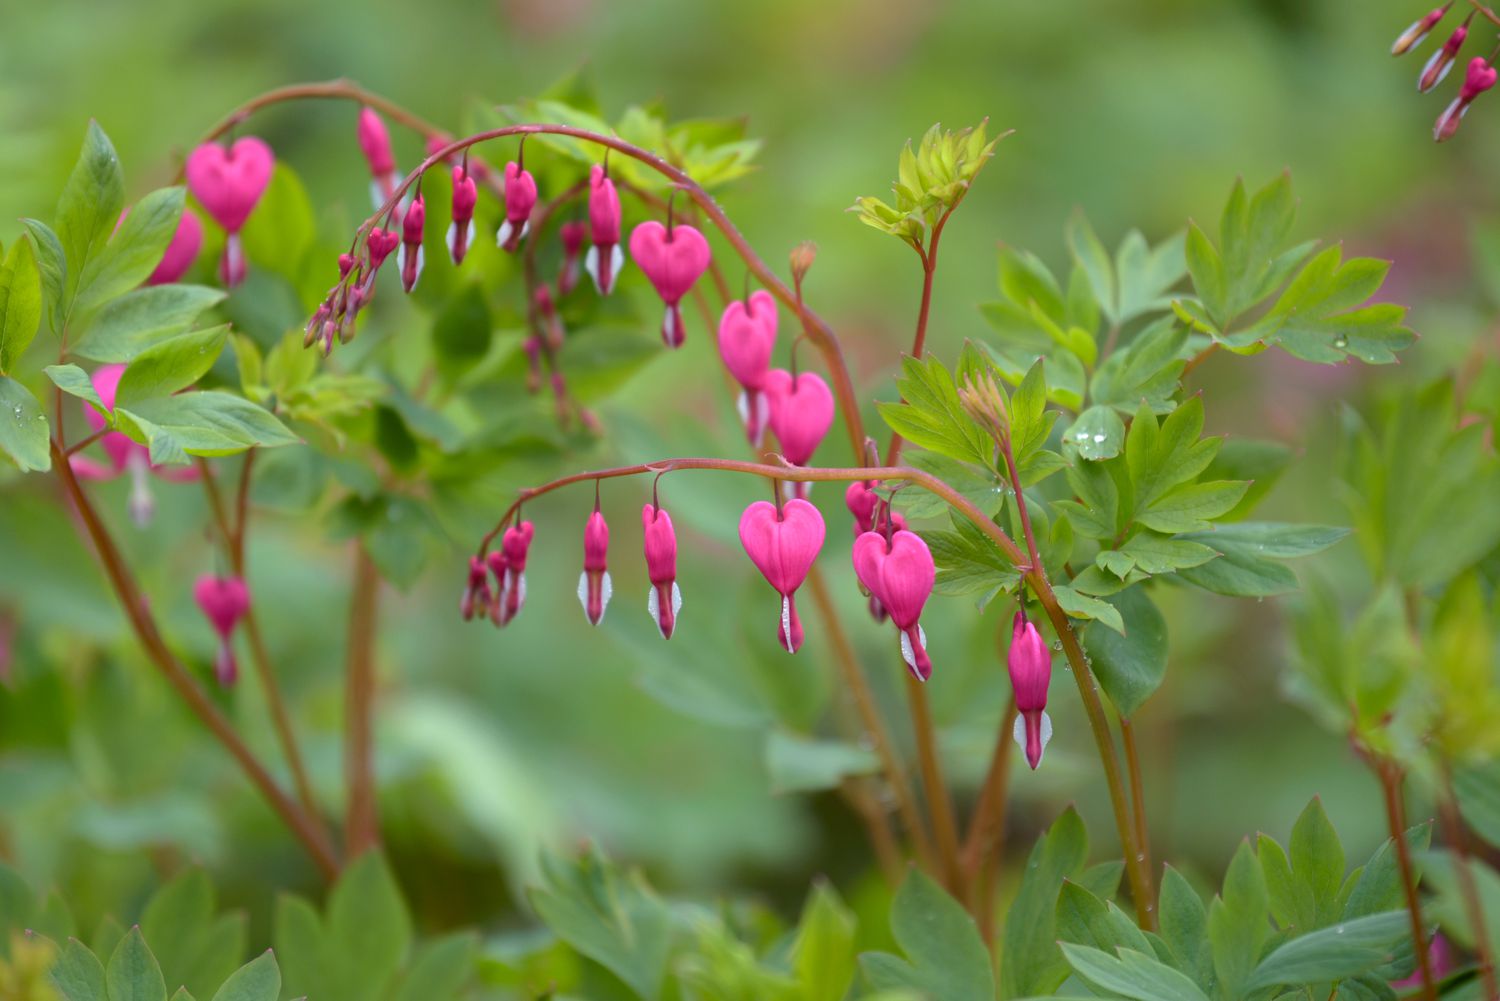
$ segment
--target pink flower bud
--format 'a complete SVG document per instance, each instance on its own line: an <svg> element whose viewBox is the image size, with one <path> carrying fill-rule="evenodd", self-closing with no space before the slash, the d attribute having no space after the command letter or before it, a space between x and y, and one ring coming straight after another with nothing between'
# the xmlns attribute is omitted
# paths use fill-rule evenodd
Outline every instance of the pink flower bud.
<svg viewBox="0 0 1500 1001"><path fill-rule="evenodd" d="M383 263L400 245L400 239L395 232L376 227L370 233L366 242L366 247L369 258L370 272L372 276L380 268Z"/></svg>
<svg viewBox="0 0 1500 1001"><path fill-rule="evenodd" d="M503 624L501 619L502 603L501 598L505 587L506 575L509 563L502 548L486 553L485 566L494 583L492 589L487 585L482 593L488 602L487 613L497 627Z"/></svg>
<svg viewBox="0 0 1500 1001"><path fill-rule="evenodd" d="M1497 70L1482 57L1476 56L1469 62L1459 95L1447 106L1434 125L1434 140L1443 143L1454 135L1473 101L1481 94L1493 87L1497 78Z"/></svg>
<svg viewBox="0 0 1500 1001"><path fill-rule="evenodd" d="M854 481L847 487L845 495L846 506L855 520L854 528L856 537L873 529L876 510L882 500L874 488L879 481Z"/></svg>
<svg viewBox="0 0 1500 1001"><path fill-rule="evenodd" d="M1039 765L1043 751L1051 736L1051 722L1045 711L1047 694L1051 673L1051 653L1034 624L1026 619L1023 612L1018 611L1013 622L1013 639L1008 655L1008 669L1019 714L1014 729L1014 737L1025 752L1029 766L1034 770Z"/></svg>
<svg viewBox="0 0 1500 1001"><path fill-rule="evenodd" d="M506 164L504 172L504 193L506 217L497 234L497 246L508 252L513 252L529 230L529 221L538 197L537 185L531 173L521 168L519 163L513 161Z"/></svg>
<svg viewBox="0 0 1500 1001"><path fill-rule="evenodd" d="M1392 55L1401 55L1420 43L1426 36L1442 19L1451 6L1450 0L1411 24L1396 40L1392 47Z"/></svg>
<svg viewBox="0 0 1500 1001"><path fill-rule="evenodd" d="M669 514L652 503L643 506L642 517L645 556L651 587L648 598L648 610L664 639L670 639L675 631L675 624L682 602L680 590L676 580L677 545L674 528Z"/></svg>
<svg viewBox="0 0 1500 1001"><path fill-rule="evenodd" d="M492 598L489 583L489 569L485 561L477 557L471 557L469 562L467 583L460 602L460 612L465 621L472 620L476 613L487 614L492 603Z"/></svg>
<svg viewBox="0 0 1500 1001"><path fill-rule="evenodd" d="M578 593L580 602L590 623L597 626L602 620L612 593L612 582L607 567L607 557L609 541L609 530L602 512L596 508L586 523L584 538L584 558L583 571L579 578Z"/></svg>
<svg viewBox="0 0 1500 1001"><path fill-rule="evenodd" d="M853 547L852 560L859 581L881 605L901 632L901 646L903 657L918 681L927 681L933 667L925 648L926 638L918 620L935 583L935 565L929 549L922 537L903 529L894 533L888 542L883 534L872 531L858 536Z"/></svg>
<svg viewBox="0 0 1500 1001"><path fill-rule="evenodd" d="M473 220L477 199L477 191L475 182L461 165L454 165L452 178L451 222L445 238L455 265L461 264L473 240L475 231Z"/></svg>
<svg viewBox="0 0 1500 1001"><path fill-rule="evenodd" d="M500 609L499 625L508 624L519 612L524 604L526 589L525 570L528 550L534 536L534 525L526 520L508 528L502 537L502 550L505 561L505 576L499 601Z"/></svg>
<svg viewBox="0 0 1500 1001"><path fill-rule="evenodd" d="M395 171L395 163L388 131L382 119L374 109L366 106L359 111L357 127L357 137L359 145L369 165L372 176L377 178Z"/></svg>
<svg viewBox="0 0 1500 1001"><path fill-rule="evenodd" d="M425 223L425 204L423 196L418 193L406 213L402 223L402 240L398 258L398 266L404 290L409 293L413 291L417 284L424 264L424 258L422 242Z"/></svg>
<svg viewBox="0 0 1500 1001"><path fill-rule="evenodd" d="M582 221L575 220L564 223L560 228L560 238L564 253L562 269L558 281L559 295L567 296L575 287L579 281L581 252L587 235L587 228Z"/></svg>
<svg viewBox="0 0 1500 1001"><path fill-rule="evenodd" d="M1425 93L1431 90L1444 80L1450 71L1467 36L1473 14L1471 13L1454 31L1444 43L1429 59L1419 77L1418 92Z"/></svg>
<svg viewBox="0 0 1500 1001"><path fill-rule="evenodd" d="M663 340L670 347L680 347L685 336L679 303L709 266L711 254L707 240L696 228L686 224L675 224L671 230L651 219L637 226L630 236L630 253L667 306L662 329Z"/></svg>
<svg viewBox="0 0 1500 1001"><path fill-rule="evenodd" d="M791 499L779 509L768 501L753 502L743 513L739 525L739 535L747 555L782 598L778 638L784 648L794 653L801 647L803 632L793 597L818 556L825 537L825 526L819 510L805 500Z"/></svg>
<svg viewBox="0 0 1500 1001"><path fill-rule="evenodd" d="M176 283L195 261L201 247L203 236L202 223L191 209L185 209L173 236L166 249L161 260L146 281L146 286Z"/></svg>
<svg viewBox="0 0 1500 1001"><path fill-rule="evenodd" d="M784 459L796 465L805 465L812 457L831 425L834 417L834 400L827 383L817 373L805 372L794 375L784 369L772 369L763 378L762 389L769 401L769 425L778 440ZM798 484L798 496L805 492L805 484Z"/></svg>
<svg viewBox="0 0 1500 1001"><path fill-rule="evenodd" d="M249 610L250 598L247 586L240 577L223 577L208 574L198 577L193 589L194 599L219 637L220 643L215 662L215 673L220 685L227 687L233 684L237 677L237 666L230 641L231 634L238 623Z"/></svg>
<svg viewBox="0 0 1500 1001"><path fill-rule="evenodd" d="M589 218L590 239L593 245L586 254L585 266L601 296L610 294L624 262L623 253L619 245L621 237L621 208L615 186L601 165L593 165L590 174Z"/></svg>

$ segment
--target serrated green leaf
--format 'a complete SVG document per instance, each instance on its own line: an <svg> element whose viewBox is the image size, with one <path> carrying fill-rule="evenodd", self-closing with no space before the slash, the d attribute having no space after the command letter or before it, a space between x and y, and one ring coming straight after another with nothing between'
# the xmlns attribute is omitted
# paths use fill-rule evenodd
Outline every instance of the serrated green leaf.
<svg viewBox="0 0 1500 1001"><path fill-rule="evenodd" d="M1061 948L1069 964L1080 977L1094 986L1121 997L1144 1001L1208 1001L1207 996L1184 974L1162 963L1150 955L1133 949L1119 949L1116 956L1087 946L1063 943Z"/></svg>
<svg viewBox="0 0 1500 1001"><path fill-rule="evenodd" d="M1136 519L1141 525L1166 534L1200 531L1210 528L1212 520L1223 516L1239 502L1248 487L1244 481L1212 481L1200 483L1185 483L1171 489L1151 502L1145 510L1138 512Z"/></svg>
<svg viewBox="0 0 1500 1001"><path fill-rule="evenodd" d="M1410 931L1409 920L1404 911L1393 911L1347 921L1297 937L1275 949L1257 965L1244 985L1244 990L1253 992L1280 985L1322 984L1345 979L1384 965L1394 958L1398 944Z"/></svg>
<svg viewBox="0 0 1500 1001"><path fill-rule="evenodd" d="M1071 618L1099 621L1121 635L1125 635L1125 626L1119 610L1104 600L1086 595L1069 586L1057 586L1053 589L1059 605Z"/></svg>

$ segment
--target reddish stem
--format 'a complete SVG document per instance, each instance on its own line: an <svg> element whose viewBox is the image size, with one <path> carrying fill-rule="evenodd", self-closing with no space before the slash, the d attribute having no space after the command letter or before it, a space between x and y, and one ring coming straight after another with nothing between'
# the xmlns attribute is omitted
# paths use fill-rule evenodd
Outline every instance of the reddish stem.
<svg viewBox="0 0 1500 1001"><path fill-rule="evenodd" d="M1372 762L1384 794L1388 827L1395 846L1402 886L1410 918L1411 932L1415 948L1424 1001L1436 1001L1436 990L1427 937L1411 854L1405 835L1401 786L1402 776L1398 765L1386 759L1377 759Z"/></svg>

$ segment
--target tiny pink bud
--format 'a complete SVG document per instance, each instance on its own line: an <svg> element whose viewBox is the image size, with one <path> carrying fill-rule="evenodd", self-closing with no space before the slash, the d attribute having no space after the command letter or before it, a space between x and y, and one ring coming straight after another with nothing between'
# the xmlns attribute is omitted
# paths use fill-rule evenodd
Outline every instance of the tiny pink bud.
<svg viewBox="0 0 1500 1001"><path fill-rule="evenodd" d="M202 224L197 215L190 209L185 209L173 236L157 266L146 280L145 285L171 284L178 281L194 262L202 245L203 233Z"/></svg>
<svg viewBox="0 0 1500 1001"><path fill-rule="evenodd" d="M648 598L648 610L664 639L670 639L675 631L675 624L682 602L680 589L676 581L677 544L672 520L667 512L652 504L643 506L642 517L645 556L651 588Z"/></svg>
<svg viewBox="0 0 1500 1001"><path fill-rule="evenodd" d="M1051 722L1045 711L1047 694L1051 673L1051 654L1035 625L1026 619L1023 612L1018 611L1014 617L1012 642L1008 655L1008 668L1019 715L1014 730L1014 737L1025 752L1029 766L1034 769L1039 765L1043 751L1051 736Z"/></svg>
<svg viewBox="0 0 1500 1001"><path fill-rule="evenodd" d="M1392 55L1401 55L1418 45L1442 19L1452 4L1452 0L1434 9L1414 22L1397 38L1392 47Z"/></svg>
<svg viewBox="0 0 1500 1001"><path fill-rule="evenodd" d="M922 537L908 531L895 531L888 542L883 534L871 531L856 538L852 553L852 561L859 581L880 604L899 630L903 657L918 681L927 681L933 667L925 648L926 638L918 620L935 583L935 565L929 549Z"/></svg>
<svg viewBox="0 0 1500 1001"><path fill-rule="evenodd" d="M1431 90L1444 80L1450 71L1467 36L1473 15L1472 12L1454 31L1444 43L1429 59L1419 77L1418 92L1425 93Z"/></svg>
<svg viewBox="0 0 1500 1001"><path fill-rule="evenodd" d="M452 178L451 220L446 239L454 265L460 265L473 241L475 230L473 220L477 199L477 189L474 179L465 171L463 164L453 166Z"/></svg>
<svg viewBox="0 0 1500 1001"><path fill-rule="evenodd" d="M197 578L193 591L195 601L219 637L220 643L215 662L215 674L220 684L225 687L232 685L237 677L237 667L230 640L233 630L250 608L249 590L240 577L220 577L209 573Z"/></svg>
<svg viewBox="0 0 1500 1001"><path fill-rule="evenodd" d="M537 185L531 173L523 169L518 162L513 161L506 164L504 172L504 196L506 217L497 234L497 246L508 252L513 252L529 231L529 220L538 198Z"/></svg>
<svg viewBox="0 0 1500 1001"><path fill-rule="evenodd" d="M409 293L414 290L422 272L424 261L422 242L425 223L425 203L423 197L420 193L416 195L406 213L402 223L402 238L400 250L398 254L398 265L404 290Z"/></svg>
<svg viewBox="0 0 1500 1001"><path fill-rule="evenodd" d="M676 224L669 230L659 222L650 220L637 226L630 236L630 254L651 282L666 306L662 330L663 341L670 347L680 347L685 336L679 303L710 264L711 252L706 238L692 225Z"/></svg>
<svg viewBox="0 0 1500 1001"><path fill-rule="evenodd" d="M472 620L476 613L487 614L492 602L489 584L489 570L485 560L472 556L469 561L467 583L460 602L460 612L465 621Z"/></svg>
<svg viewBox="0 0 1500 1001"><path fill-rule="evenodd" d="M587 521L584 534L584 558L583 571L579 578L578 595L588 621L597 627L602 621L612 594L612 582L607 567L607 559L609 540L609 530L602 512L596 508Z"/></svg>
<svg viewBox="0 0 1500 1001"><path fill-rule="evenodd" d="M769 424L779 443L785 460L797 465L805 465L811 458L832 424L835 408L832 392L823 378L816 373L805 372L794 375L783 369L771 369L764 378L761 386L769 400Z"/></svg>
<svg viewBox="0 0 1500 1001"><path fill-rule="evenodd" d="M718 331L718 343L720 355L726 367L742 388L738 403L738 408L750 442L758 447L769 416L769 402L761 389L769 365L777 334L777 313L775 299L766 291L758 290L745 301L732 301L723 311Z"/></svg>
<svg viewBox="0 0 1500 1001"><path fill-rule="evenodd" d="M524 604L526 589L525 571L528 550L534 536L534 525L527 520L507 529L502 538L502 550L505 561L505 577L499 601L501 606L499 621L501 625L508 624L519 612Z"/></svg>
<svg viewBox="0 0 1500 1001"><path fill-rule="evenodd" d="M782 598L778 638L784 648L794 653L801 647L803 632L794 601L795 592L801 586L817 557L825 537L825 525L818 509L805 500L791 499L779 509L767 500L753 503L743 511L739 526L739 536L747 555Z"/></svg>

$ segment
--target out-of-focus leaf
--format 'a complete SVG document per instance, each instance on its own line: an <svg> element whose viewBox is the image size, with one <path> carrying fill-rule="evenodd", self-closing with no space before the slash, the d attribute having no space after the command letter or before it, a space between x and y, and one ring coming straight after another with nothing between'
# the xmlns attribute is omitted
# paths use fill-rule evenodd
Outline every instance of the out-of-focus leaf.
<svg viewBox="0 0 1500 1001"><path fill-rule="evenodd" d="M1064 880L1074 878L1082 871L1088 852L1087 833L1077 813L1069 807L1037 843L1029 856L1020 888L1007 916L1002 941L1000 972L1000 998L1016 998L1049 993L1057 989L1067 975L1067 967L1056 944L1056 905Z"/></svg>
<svg viewBox="0 0 1500 1001"><path fill-rule="evenodd" d="M765 756L772 792L779 794L816 791L837 788L844 778L875 772L880 765L873 751L847 742L809 739L773 729L766 736Z"/></svg>
<svg viewBox="0 0 1500 1001"><path fill-rule="evenodd" d="M37 333L42 313L42 294L41 277L31 243L25 240L16 240L0 266L0 376L11 371Z"/></svg>
<svg viewBox="0 0 1500 1001"><path fill-rule="evenodd" d="M891 911L891 930L906 959L887 953L865 953L860 956L861 967L870 983L879 990L910 988L940 1001L994 997L995 987L989 954L970 915L922 871L913 868L897 893Z"/></svg>
<svg viewBox="0 0 1500 1001"><path fill-rule="evenodd" d="M10 377L0 375L0 448L24 471L48 471L51 467L49 423L40 404L27 388Z"/></svg>

